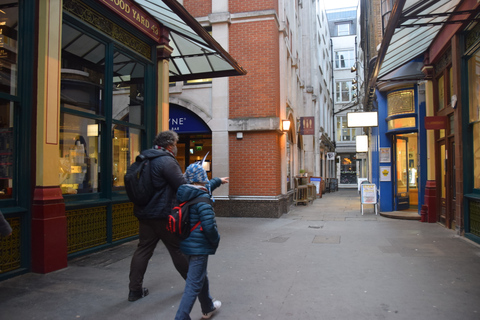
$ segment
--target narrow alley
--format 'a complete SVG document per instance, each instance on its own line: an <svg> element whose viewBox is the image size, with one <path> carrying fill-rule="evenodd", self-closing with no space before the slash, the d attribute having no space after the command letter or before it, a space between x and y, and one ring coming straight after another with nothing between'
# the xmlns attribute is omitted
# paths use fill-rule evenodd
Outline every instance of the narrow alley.
<svg viewBox="0 0 480 320"><path fill-rule="evenodd" d="M435 223L422 223L416 220L391 219L375 214L372 207L366 207L362 217L359 196L355 189L342 189L337 192L324 194L322 198L307 206L292 207L292 211L278 219L248 218L216 218L222 238L217 254L209 259L210 291L214 297L222 301L222 307L213 319L319 320L428 319L442 320L461 319L480 319L480 246ZM69 261L69 267L46 275L31 273L0 282L0 319L11 320L43 319L54 320L82 319L101 320L107 319L126 320L173 319L182 294L184 281L176 272L165 248L160 243L149 265L144 284L151 291L148 296L135 302L127 302L129 263L137 242L133 241L117 247ZM197 303L191 313L192 319L201 319L200 307Z"/></svg>

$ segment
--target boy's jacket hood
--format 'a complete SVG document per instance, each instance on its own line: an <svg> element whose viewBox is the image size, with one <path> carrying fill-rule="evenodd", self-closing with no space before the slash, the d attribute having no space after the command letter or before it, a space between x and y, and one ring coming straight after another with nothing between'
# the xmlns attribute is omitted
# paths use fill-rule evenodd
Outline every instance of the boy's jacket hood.
<svg viewBox="0 0 480 320"><path fill-rule="evenodd" d="M197 186L188 184L185 184L180 186L177 192L177 200L181 203L188 201L202 195L204 196L207 195L208 197L208 191L206 187L201 186Z"/></svg>

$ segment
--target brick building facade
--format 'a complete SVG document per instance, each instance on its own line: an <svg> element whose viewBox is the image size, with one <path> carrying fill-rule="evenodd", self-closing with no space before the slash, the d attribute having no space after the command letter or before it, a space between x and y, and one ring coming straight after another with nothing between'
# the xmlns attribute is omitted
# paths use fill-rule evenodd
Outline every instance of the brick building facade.
<svg viewBox="0 0 480 320"><path fill-rule="evenodd" d="M200 84L177 83L170 91L170 104L182 105L201 118L211 130L212 160L212 176L230 176L229 187L215 194L217 215L229 216L278 217L287 212L292 201L295 187L295 177L302 169L311 176L329 177L334 174L334 163L325 161L327 151L333 151L332 135L332 115L331 63L329 35L324 13L320 3L305 3L294 1L283 3L271 0L257 1L240 1L184 0L183 5L239 62L248 72L247 76L216 80ZM314 135L302 135L298 132L300 119L307 116L315 118ZM291 126L288 132L281 131L282 120L290 120ZM189 155L185 165L195 160L195 156ZM193 135L189 135L189 142L193 145ZM212 103L205 105L206 99Z"/></svg>

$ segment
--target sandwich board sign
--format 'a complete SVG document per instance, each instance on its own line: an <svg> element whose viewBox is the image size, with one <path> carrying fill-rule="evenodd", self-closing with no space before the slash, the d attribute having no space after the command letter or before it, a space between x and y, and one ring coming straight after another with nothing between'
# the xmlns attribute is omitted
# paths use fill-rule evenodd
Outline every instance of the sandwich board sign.
<svg viewBox="0 0 480 320"><path fill-rule="evenodd" d="M366 204L373 204L376 216L378 214L377 209L377 198L376 185L374 184L367 183L363 183L360 185L361 189L361 208L362 216L364 212L363 209L363 205Z"/></svg>

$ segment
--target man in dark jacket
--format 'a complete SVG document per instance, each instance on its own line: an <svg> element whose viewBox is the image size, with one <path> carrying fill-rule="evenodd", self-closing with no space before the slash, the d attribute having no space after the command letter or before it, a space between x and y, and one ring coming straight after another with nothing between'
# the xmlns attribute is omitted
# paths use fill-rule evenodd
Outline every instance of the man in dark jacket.
<svg viewBox="0 0 480 320"><path fill-rule="evenodd" d="M135 301L149 294L148 289L143 287L143 281L149 260L152 256L157 243L161 240L168 250L172 259L176 269L185 280L188 272L188 261L185 255L181 252L179 239L174 235L167 231L168 215L170 214L175 202L176 193L179 186L186 183L179 164L176 159L178 135L172 131L165 131L158 134L154 141L154 148L142 152L142 154L149 155L158 155L158 157L150 160L151 179L155 192L154 196L146 206L142 207L138 206L134 206L134 214L139 220L139 241L138 246L132 258L129 277L130 281L129 286L129 292L128 301Z"/></svg>

